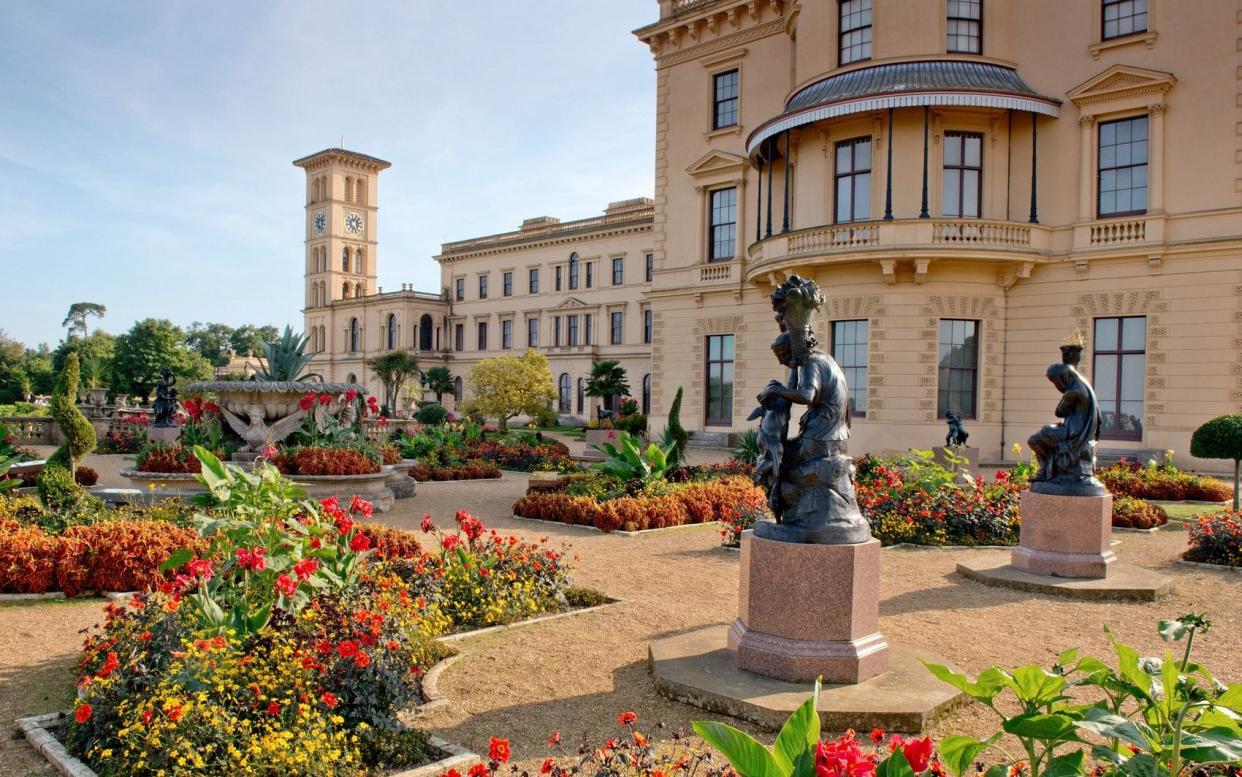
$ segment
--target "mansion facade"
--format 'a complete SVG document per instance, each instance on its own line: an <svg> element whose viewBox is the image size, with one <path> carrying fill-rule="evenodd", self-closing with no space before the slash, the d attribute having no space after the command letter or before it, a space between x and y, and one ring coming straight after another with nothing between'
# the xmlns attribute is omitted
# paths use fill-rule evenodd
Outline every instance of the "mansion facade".
<svg viewBox="0 0 1242 777"><path fill-rule="evenodd" d="M1096 387L1103 413L1102 448L1139 455L1172 448L1180 464L1220 469L1188 457L1190 432L1202 421L1242 407L1242 61L1242 16L1235 1L1209 0L1189 10L1170 0L1051 0L1042 4L970 0L658 0L659 20L635 32L655 57L655 198L613 204L600 218L569 222L532 218L519 231L443 245L439 292L380 292L374 285L376 176L388 163L336 148L296 162L307 170L307 326L324 376L367 379L362 362L387 348L414 348L464 374L477 358L534 344L550 356L563 415L588 415L576 392L593 359L619 358L660 429L679 385L687 390L680 419L691 433L710 438L743 430L757 393L780 371L768 347L776 332L767 295L792 273L815 279L827 298L815 331L851 383L854 453L931 446L944 439L944 413L958 411L986 459L1013 458L1011 447L1051 420L1058 396L1043 375L1074 328L1087 340L1082 368ZM611 283L619 257L623 283Z"/></svg>

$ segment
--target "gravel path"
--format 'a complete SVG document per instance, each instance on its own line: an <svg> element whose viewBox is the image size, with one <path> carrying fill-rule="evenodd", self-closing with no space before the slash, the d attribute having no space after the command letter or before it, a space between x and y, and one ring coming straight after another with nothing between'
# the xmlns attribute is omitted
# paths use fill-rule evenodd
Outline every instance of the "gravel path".
<svg viewBox="0 0 1242 777"><path fill-rule="evenodd" d="M417 724L451 740L485 753L489 736L511 737L515 759L533 771L549 752L544 743L552 731L562 732L561 754L571 753L584 736L597 743L617 733L616 714L637 711L643 731L665 738L675 730L688 730L690 721L713 716L658 697L646 667L647 645L651 638L729 621L736 613L738 554L719 548L715 525L634 538L511 518L510 506L525 487L526 475L506 473L500 481L420 484L418 495L380 517L381 522L415 530L425 512L447 527L456 509L468 508L494 527L530 538L548 537L580 557L575 582L602 590L624 602L600 611L458 643L468 654L440 679L452 703ZM1177 528L1150 535L1120 534L1119 558L1173 576L1177 592L1158 603L1080 603L982 586L959 578L953 572L959 551L897 549L883 552L881 599L882 630L889 640L926 644L972 675L993 664L1011 666L1034 661L1050 666L1058 650L1075 645L1106 659L1112 656L1103 625L1147 655L1163 650L1154 630L1157 619L1188 612L1208 612L1216 624L1214 631L1196 643L1196 656L1224 681L1242 682L1242 651L1237 650L1242 629L1242 576L1183 567L1174 562L1185 541ZM0 720L64 707L72 690L68 674L80 641L77 631L100 618L98 601L0 608ZM956 711L930 732L937 735L958 732L984 735L992 731L991 713L976 705ZM43 774L25 743L0 739L0 776ZM655 721L664 721L669 728L656 732Z"/></svg>

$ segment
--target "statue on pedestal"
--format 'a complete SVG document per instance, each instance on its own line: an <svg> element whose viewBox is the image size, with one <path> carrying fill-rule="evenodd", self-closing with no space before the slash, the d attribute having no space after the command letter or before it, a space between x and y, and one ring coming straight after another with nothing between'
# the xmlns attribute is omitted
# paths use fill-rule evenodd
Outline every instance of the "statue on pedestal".
<svg viewBox="0 0 1242 777"><path fill-rule="evenodd" d="M946 447L955 448L965 447L970 434L963 428L961 415L953 410L946 410L945 417L948 428L948 433L946 437Z"/></svg>
<svg viewBox="0 0 1242 777"><path fill-rule="evenodd" d="M1106 488L1094 475L1097 442L1099 438L1101 417L1096 395L1090 383L1076 370L1083 348L1081 334L1076 331L1070 341L1061 346L1062 362L1050 366L1045 374L1062 395L1054 414L1063 421L1043 427L1027 441L1039 464L1039 469L1032 479L1031 492L1041 494L1071 496L1102 496L1108 493Z"/></svg>
<svg viewBox="0 0 1242 777"><path fill-rule="evenodd" d="M771 295L775 318L782 330L771 346L779 362L790 370L786 382L774 380L757 396L760 406L751 417L763 416L760 425L761 456L756 472L756 481L768 489L769 503L777 522L762 522L755 527L755 537L779 541L820 544L853 544L871 540L870 527L858 509L852 480L854 463L846 453L849 430L848 392L843 372L831 357L819 349L810 324L811 315L824 303L822 295L815 282L793 275ZM789 439L788 427L793 404L807 407L798 422L798 435Z"/></svg>
<svg viewBox="0 0 1242 777"><path fill-rule="evenodd" d="M156 398L153 405L154 418L151 426L159 428L165 428L177 426L174 419L177 408L177 402L176 378L170 369L164 367L161 371L162 378L156 382Z"/></svg>

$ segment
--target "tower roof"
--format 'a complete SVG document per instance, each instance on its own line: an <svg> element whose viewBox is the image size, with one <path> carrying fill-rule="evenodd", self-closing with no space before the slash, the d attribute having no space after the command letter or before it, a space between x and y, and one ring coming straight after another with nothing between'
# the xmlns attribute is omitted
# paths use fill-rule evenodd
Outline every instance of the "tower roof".
<svg viewBox="0 0 1242 777"><path fill-rule="evenodd" d="M334 158L355 164L380 170L390 167L391 163L375 157L341 148L328 148L292 161L292 165L304 168L314 167L321 163L331 162Z"/></svg>

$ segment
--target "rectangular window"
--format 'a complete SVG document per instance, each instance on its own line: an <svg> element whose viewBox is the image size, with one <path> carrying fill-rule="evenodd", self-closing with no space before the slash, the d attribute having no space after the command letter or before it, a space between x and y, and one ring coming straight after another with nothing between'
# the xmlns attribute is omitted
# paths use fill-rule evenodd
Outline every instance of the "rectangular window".
<svg viewBox="0 0 1242 777"><path fill-rule="evenodd" d="M594 262L586 262L586 288L593 288L594 273L593 271L594 267Z"/></svg>
<svg viewBox="0 0 1242 777"><path fill-rule="evenodd" d="M511 271L503 272L502 281L502 287L503 296L508 297L513 295L513 274Z"/></svg>
<svg viewBox="0 0 1242 777"><path fill-rule="evenodd" d="M710 196L709 253L708 261L725 261L734 259L736 251L736 218L737 204L735 187L711 191Z"/></svg>
<svg viewBox="0 0 1242 777"><path fill-rule="evenodd" d="M623 338L623 313L620 311L610 313L610 343L614 345L622 344Z"/></svg>
<svg viewBox="0 0 1242 777"><path fill-rule="evenodd" d="M513 324L512 320L504 320L502 323L502 349L512 349L513 345Z"/></svg>
<svg viewBox="0 0 1242 777"><path fill-rule="evenodd" d="M459 352L464 350L464 325L459 323L454 326L454 349Z"/></svg>
<svg viewBox="0 0 1242 777"><path fill-rule="evenodd" d="M654 268L654 253L647 253L645 256L645 281L650 284L653 280Z"/></svg>
<svg viewBox="0 0 1242 777"><path fill-rule="evenodd" d="M982 8L983 0L947 0L947 31L946 52L981 54L982 24Z"/></svg>
<svg viewBox="0 0 1242 777"><path fill-rule="evenodd" d="M871 188L871 138L865 137L837 142L835 148L835 190L836 194L835 213L835 223L846 223L870 220Z"/></svg>
<svg viewBox="0 0 1242 777"><path fill-rule="evenodd" d="M559 265L555 267L555 291L560 292L562 288L563 266Z"/></svg>
<svg viewBox="0 0 1242 777"><path fill-rule="evenodd" d="M981 213L982 152L983 134L949 131L944 133L943 151L944 155L942 182L943 187L942 206L943 215L947 217L979 218Z"/></svg>
<svg viewBox="0 0 1242 777"><path fill-rule="evenodd" d="M532 268L529 270L528 283L528 293L533 294L537 294L539 291L539 268Z"/></svg>
<svg viewBox="0 0 1242 777"><path fill-rule="evenodd" d="M839 0L839 65L843 66L850 63L870 59L872 55L872 0Z"/></svg>
<svg viewBox="0 0 1242 777"><path fill-rule="evenodd" d="M537 348L539 345L539 318L528 318L528 342L527 344L529 348Z"/></svg>
<svg viewBox="0 0 1242 777"><path fill-rule="evenodd" d="M585 314L584 319L584 345L591 345L593 338L592 329L593 331L594 318L593 314Z"/></svg>
<svg viewBox="0 0 1242 777"><path fill-rule="evenodd" d="M735 69L713 76L714 92L713 129L720 129L737 125L739 121L738 113L739 89L739 71Z"/></svg>
<svg viewBox="0 0 1242 777"><path fill-rule="evenodd" d="M489 277L486 275L480 275L478 281L479 299L487 299L488 295L488 287Z"/></svg>
<svg viewBox="0 0 1242 777"><path fill-rule="evenodd" d="M1147 209L1148 175L1148 116L1133 117L1099 124L1098 153L1098 217L1145 213Z"/></svg>
<svg viewBox="0 0 1242 777"><path fill-rule="evenodd" d="M643 342L646 344L651 344L653 337L653 315L652 310L648 308L643 311L643 325L644 329Z"/></svg>
<svg viewBox="0 0 1242 777"><path fill-rule="evenodd" d="M705 421L706 425L731 425L734 375L734 335L714 335L707 337L706 377L707 383Z"/></svg>
<svg viewBox="0 0 1242 777"><path fill-rule="evenodd" d="M614 257L612 260L612 285L616 286L623 285L624 281L624 259L621 257Z"/></svg>
<svg viewBox="0 0 1242 777"><path fill-rule="evenodd" d="M1102 38L1105 40L1148 31L1148 0L1102 0Z"/></svg>
<svg viewBox="0 0 1242 777"><path fill-rule="evenodd" d="M464 293L465 283L464 278L457 278L455 281L455 298L458 302L464 300Z"/></svg>
<svg viewBox="0 0 1242 777"><path fill-rule="evenodd" d="M1093 362L1092 377L1101 413L1101 438L1142 440L1144 401L1146 326L1146 318L1142 316L1129 317L1097 318L1094 323Z"/></svg>
<svg viewBox="0 0 1242 777"><path fill-rule="evenodd" d="M579 317L576 315L567 316L567 342L569 346L577 346L579 339Z"/></svg>
<svg viewBox="0 0 1242 777"><path fill-rule="evenodd" d="M848 391L850 412L852 416L865 417L868 379L868 344L869 336L868 319L834 321L832 327L832 354L845 375Z"/></svg>
<svg viewBox="0 0 1242 777"><path fill-rule="evenodd" d="M978 321L969 320L941 319L939 330L939 364L938 417L944 417L947 410L953 410L965 418L976 418L977 377L979 348L978 343Z"/></svg>
<svg viewBox="0 0 1242 777"><path fill-rule="evenodd" d="M561 347L561 316L553 316L553 323L554 330L553 335L553 347Z"/></svg>
<svg viewBox="0 0 1242 777"><path fill-rule="evenodd" d="M487 322L478 322L477 327L477 350L482 351L487 350L487 345L488 327Z"/></svg>

